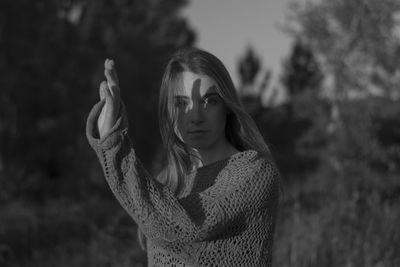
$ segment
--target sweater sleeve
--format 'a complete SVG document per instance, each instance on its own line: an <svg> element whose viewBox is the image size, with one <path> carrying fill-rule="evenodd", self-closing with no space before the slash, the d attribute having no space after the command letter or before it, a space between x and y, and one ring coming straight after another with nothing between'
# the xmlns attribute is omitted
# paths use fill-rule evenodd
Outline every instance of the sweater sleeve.
<svg viewBox="0 0 400 267"><path fill-rule="evenodd" d="M178 199L168 187L164 186L150 176L137 157L127 133L128 125L124 110L109 134L101 139L96 138L96 133L95 129L98 116L104 103L100 102L93 107L88 117L86 133L90 144L98 156L106 179L113 193L122 206L135 221L146 236L156 241L165 242L176 242L189 243L211 239L220 233L228 223L234 221L237 216L250 209L267 208L264 204L270 202L269 198L274 197L268 191L276 191L276 172L271 171L271 164L263 160L248 168L232 172L243 178L231 188L216 196L211 196L203 192L191 194L184 199Z"/></svg>

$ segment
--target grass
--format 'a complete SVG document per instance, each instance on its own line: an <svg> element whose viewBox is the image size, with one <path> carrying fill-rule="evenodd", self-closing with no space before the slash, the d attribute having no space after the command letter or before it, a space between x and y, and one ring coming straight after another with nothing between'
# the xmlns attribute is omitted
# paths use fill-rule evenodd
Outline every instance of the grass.
<svg viewBox="0 0 400 267"><path fill-rule="evenodd" d="M146 266L145 254L140 249L136 241L136 226L132 221L118 205L114 199L102 199L97 196L93 196L83 203L74 201L70 199L53 199L41 205L37 203L32 204L26 201L15 201L2 207L0 211L1 222L0 227L0 266L7 266L125 266Z"/></svg>
<svg viewBox="0 0 400 267"><path fill-rule="evenodd" d="M374 171L361 164L351 163L339 171L327 165L322 166L315 172L301 179L290 179L284 186L284 197L282 201L275 234L274 253L274 266L326 266L338 266L383 267L400 266L400 234L398 228L400 224L400 177L398 173ZM49 198L36 202L25 198L13 199L0 206L0 266L11 267L40 266L44 267L57 266L108 266L146 266L146 257L136 241L136 226L110 194L106 196L100 193L77 199L70 195L54 194Z"/></svg>
<svg viewBox="0 0 400 267"><path fill-rule="evenodd" d="M357 171L348 169L344 172L337 172L327 167L316 172L304 181L291 184L286 190L286 196L282 203L277 226L274 256L275 266L354 266L373 267L400 266L400 233L398 229L400 222L400 205L399 201L400 177L398 173L375 173L364 166L358 166Z"/></svg>

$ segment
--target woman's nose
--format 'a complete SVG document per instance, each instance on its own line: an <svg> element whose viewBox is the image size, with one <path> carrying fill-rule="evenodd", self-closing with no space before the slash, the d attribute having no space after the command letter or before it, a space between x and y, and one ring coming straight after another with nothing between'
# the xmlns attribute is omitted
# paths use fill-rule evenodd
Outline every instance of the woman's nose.
<svg viewBox="0 0 400 267"><path fill-rule="evenodd" d="M193 123L198 124L204 121L203 110L203 106L200 104L196 104L194 102L190 111L190 121Z"/></svg>

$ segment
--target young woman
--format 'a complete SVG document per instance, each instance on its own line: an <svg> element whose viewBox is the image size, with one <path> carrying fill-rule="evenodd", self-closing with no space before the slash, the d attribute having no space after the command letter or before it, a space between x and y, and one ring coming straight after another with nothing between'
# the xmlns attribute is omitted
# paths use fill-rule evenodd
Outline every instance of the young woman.
<svg viewBox="0 0 400 267"><path fill-rule="evenodd" d="M138 159L127 133L128 127L124 106L120 98L117 74L112 60L105 60L105 75L107 80L100 84L100 102L93 107L87 122L87 139L97 154L110 187L120 203L137 224L147 251L149 266L270 266L275 223L279 193L279 174L271 158L269 150L251 117L244 111L229 75L222 62L210 53L194 48L186 48L175 53L169 61L162 80L159 105L159 121L163 142L168 155L168 162L164 169L156 178L150 177Z"/></svg>

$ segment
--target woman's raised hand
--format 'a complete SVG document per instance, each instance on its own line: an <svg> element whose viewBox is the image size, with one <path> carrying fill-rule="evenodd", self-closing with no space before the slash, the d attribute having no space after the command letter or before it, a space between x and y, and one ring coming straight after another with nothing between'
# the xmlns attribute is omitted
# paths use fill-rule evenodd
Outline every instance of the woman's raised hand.
<svg viewBox="0 0 400 267"><path fill-rule="evenodd" d="M100 138L101 138L107 135L115 124L118 117L121 103L119 83L115 67L114 61L106 58L104 65L104 73L107 81L101 82L99 90L100 98L101 100L105 99L105 103L102 110L100 114L97 122Z"/></svg>

